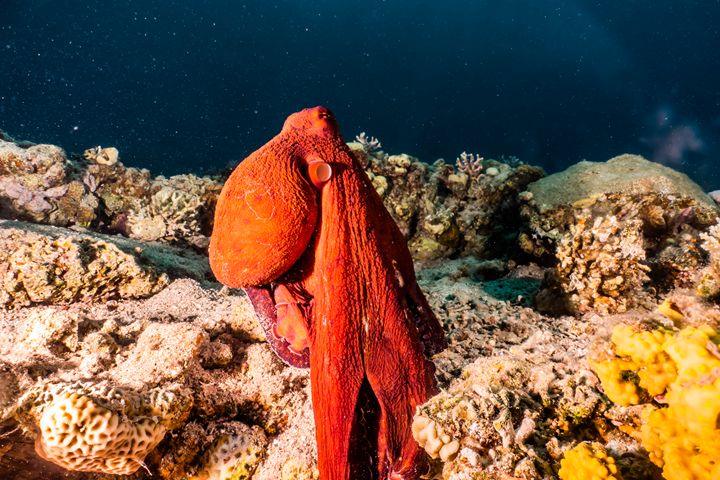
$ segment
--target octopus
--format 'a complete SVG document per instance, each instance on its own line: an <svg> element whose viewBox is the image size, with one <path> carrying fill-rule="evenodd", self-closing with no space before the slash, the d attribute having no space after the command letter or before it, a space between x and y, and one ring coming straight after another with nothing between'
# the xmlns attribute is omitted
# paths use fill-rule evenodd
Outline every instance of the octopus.
<svg viewBox="0 0 720 480"><path fill-rule="evenodd" d="M296 367L309 367L320 477L324 480L417 479L427 471L427 456L412 437L411 424L416 408L438 392L431 356L446 347L443 330L416 281L412 259L405 240L364 171L343 140L333 114L325 107L314 107L289 115L280 133L240 163L224 185L217 203L209 251L211 267L220 283L245 290L274 352L285 362Z"/></svg>

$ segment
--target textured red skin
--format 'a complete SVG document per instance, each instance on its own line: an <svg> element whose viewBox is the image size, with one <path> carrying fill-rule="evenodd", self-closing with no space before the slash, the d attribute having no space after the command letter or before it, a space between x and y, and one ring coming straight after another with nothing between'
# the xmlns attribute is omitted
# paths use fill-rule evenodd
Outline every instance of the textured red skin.
<svg viewBox="0 0 720 480"><path fill-rule="evenodd" d="M407 244L363 170L348 149L330 112L322 106L292 114L286 121L281 133L242 162L227 182L219 199L210 249L211 266L219 280L234 287L256 287L247 289L267 332L277 318L272 307L272 288L265 284L284 284L297 298L309 326L310 348L302 356L309 358L320 475L322 480L417 479L425 470L426 458L412 437L411 424L415 408L437 392L433 364L425 358L445 346L443 331L417 284ZM332 177L318 189L307 177L307 164L320 159L332 167ZM270 335L270 344L279 355L291 364L303 366L303 358L289 356L280 339ZM265 193L247 197L248 189Z"/></svg>

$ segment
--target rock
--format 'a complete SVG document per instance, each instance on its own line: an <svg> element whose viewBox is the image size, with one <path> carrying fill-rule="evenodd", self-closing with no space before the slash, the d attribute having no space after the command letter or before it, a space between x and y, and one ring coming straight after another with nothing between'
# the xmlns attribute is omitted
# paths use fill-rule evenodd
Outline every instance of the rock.
<svg viewBox="0 0 720 480"><path fill-rule="evenodd" d="M720 190L716 190L708 193L708 195L715 203L720 204Z"/></svg>
<svg viewBox="0 0 720 480"><path fill-rule="evenodd" d="M613 158L605 162L594 162L582 161L561 172L546 177L529 185L527 189L534 197L534 207L542 214L561 208L580 205L611 194L623 194L630 198L663 196L667 198L667 202L685 203L697 208L698 220L708 225L713 223L718 214L718 209L704 191L686 175L663 165L645 159L637 155L625 154Z"/></svg>
<svg viewBox="0 0 720 480"><path fill-rule="evenodd" d="M37 225L21 222L0 220L0 305L8 308L33 304L52 304L82 301L105 301L111 299L146 297L159 291L169 283L169 276L185 275L200 279L211 278L206 258L169 247L142 244L127 239L56 227Z"/></svg>

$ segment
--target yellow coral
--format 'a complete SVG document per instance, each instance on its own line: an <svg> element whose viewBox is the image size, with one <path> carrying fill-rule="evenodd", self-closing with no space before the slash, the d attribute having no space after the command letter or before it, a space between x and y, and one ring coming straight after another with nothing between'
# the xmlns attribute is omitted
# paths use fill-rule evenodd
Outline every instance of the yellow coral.
<svg viewBox="0 0 720 480"><path fill-rule="evenodd" d="M624 405L632 404L636 397L623 392L630 389L624 379L633 376L627 369L633 369L639 379L638 384L653 396L664 394L667 408L647 407L641 432L642 444L655 464L663 468L663 476L668 480L701 480L720 477L720 355L718 351L720 336L711 326L687 327L674 334L665 330L646 331L640 332L629 326L621 325L614 329L612 337L614 351L621 358L590 362L598 375L609 398L615 402Z"/></svg>
<svg viewBox="0 0 720 480"><path fill-rule="evenodd" d="M563 480L621 480L622 478L616 466L614 458L608 455L604 447L600 444L596 442L590 443L582 443L565 453L564 457L561 461L561 467L559 471L559 477Z"/></svg>

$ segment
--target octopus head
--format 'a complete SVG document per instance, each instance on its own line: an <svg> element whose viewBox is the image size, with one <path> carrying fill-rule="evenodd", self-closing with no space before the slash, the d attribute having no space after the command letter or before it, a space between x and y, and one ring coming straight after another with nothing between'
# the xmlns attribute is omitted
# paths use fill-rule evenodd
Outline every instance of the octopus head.
<svg viewBox="0 0 720 480"><path fill-rule="evenodd" d="M333 114L328 108L321 106L304 109L289 116L285 122L283 127L283 131L294 130L301 130L310 133L321 133L335 135L339 133L338 125Z"/></svg>

